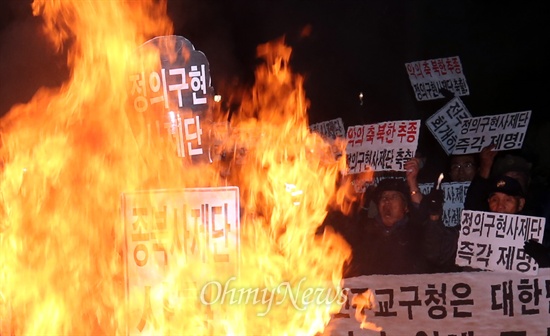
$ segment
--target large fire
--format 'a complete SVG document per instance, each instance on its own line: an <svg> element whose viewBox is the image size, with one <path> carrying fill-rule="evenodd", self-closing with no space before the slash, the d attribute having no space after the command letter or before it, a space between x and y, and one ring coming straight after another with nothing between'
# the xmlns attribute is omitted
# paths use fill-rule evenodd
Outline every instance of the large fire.
<svg viewBox="0 0 550 336"><path fill-rule="evenodd" d="M257 70L255 87L244 95L239 112L231 118L232 138L221 140L220 147L243 149L231 152L233 156L221 161L201 163L183 161L175 155L159 154L158 148L141 146L128 120L128 74L134 64L130 61L140 45L153 37L172 35L172 24L166 14L166 1L57 1L35 0L32 6L35 14L44 17L44 30L58 48L67 50L70 79L59 88L39 90L28 104L14 106L1 121L3 171L0 183L2 200L0 228L0 334L50 335L125 334L128 330L128 316L125 293L120 195L125 191L233 185L239 187L241 207L241 251L240 272L234 276L234 288L260 289L269 294L259 303L205 305L197 295L187 295L184 300L171 299L171 294L188 290L189 278L196 282L195 294L216 274L215 265L194 262L182 263L166 272L166 295L151 295L152 307L165 307L153 323L143 329L143 334L264 334L313 335L323 331L332 314L339 310L341 302L335 299L326 304L306 304L283 299L269 306L268 299L279 294L273 290L286 283L298 294L306 289L331 289L333 295L341 289L342 267L350 254L349 248L340 237L329 232L319 235L315 233L325 218L329 204L338 198L337 181L346 159L335 160L326 142L308 130L307 103L300 76L292 74L288 66L291 50L282 40L259 46L257 55L265 61Z"/></svg>

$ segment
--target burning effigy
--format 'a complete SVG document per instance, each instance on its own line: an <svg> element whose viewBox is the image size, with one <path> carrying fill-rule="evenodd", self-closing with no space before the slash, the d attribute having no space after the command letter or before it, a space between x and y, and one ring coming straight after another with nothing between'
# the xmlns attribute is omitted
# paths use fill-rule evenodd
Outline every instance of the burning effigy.
<svg viewBox="0 0 550 336"><path fill-rule="evenodd" d="M345 166L345 155L335 158L330 144L308 129L307 104L302 77L291 72L289 65L291 50L282 39L258 46L258 57L264 61L255 71L256 84L243 94L239 110L230 117L214 100L206 57L185 38L173 35L173 26L166 13L166 1L57 1L35 0L32 5L34 14L43 17L45 32L55 46L66 51L70 78L59 87L40 89L28 103L14 106L0 122L2 161L0 243L0 335L169 334L321 334L333 314L338 312L347 294L342 287L342 266L350 257L350 248L338 234L317 231L326 216L328 205L340 199L337 180Z"/></svg>

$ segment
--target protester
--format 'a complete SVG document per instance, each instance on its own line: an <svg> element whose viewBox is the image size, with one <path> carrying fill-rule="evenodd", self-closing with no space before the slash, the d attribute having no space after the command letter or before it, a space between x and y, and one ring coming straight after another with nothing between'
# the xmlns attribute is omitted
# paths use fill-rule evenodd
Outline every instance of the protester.
<svg viewBox="0 0 550 336"><path fill-rule="evenodd" d="M526 242L524 248L525 252L535 259L540 267L549 267L550 261L549 253L550 249L550 230L548 224L550 212L550 197L538 195L537 197L532 197L530 185L532 163L518 155L507 154L497 158L498 152L493 150L495 145L489 145L480 151L480 166L476 175L470 184L465 202L464 208L468 210L497 212L502 213L538 216L546 218L546 225L542 243L533 240Z"/></svg>
<svg viewBox="0 0 550 336"><path fill-rule="evenodd" d="M525 206L525 197L523 188L517 179L511 177L506 175L502 175L493 180L488 190L489 192L489 196L487 202L490 211L492 212L510 214L521 214Z"/></svg>
<svg viewBox="0 0 550 336"><path fill-rule="evenodd" d="M529 187L530 187L532 163L527 161L526 159L518 155L507 154L500 157L497 156L494 163L492 168L491 173L494 176L506 175L515 179L519 182L522 187L525 194L529 193Z"/></svg>
<svg viewBox="0 0 550 336"><path fill-rule="evenodd" d="M418 176L424 165L426 158L422 156L410 158L404 165L405 173L405 180L409 188L411 201L414 204L419 205L423 196L420 190L418 182ZM374 185L370 185L365 192L363 196L362 207L367 210L370 218L374 218L378 211L377 207L374 201L374 193L375 187ZM382 180L388 178L394 178L403 179L403 172L399 171L400 172L391 171L393 172L381 172L377 174L381 181Z"/></svg>
<svg viewBox="0 0 550 336"><path fill-rule="evenodd" d="M448 178L444 179L450 182L468 182L472 181L476 174L478 170L477 154L463 154L461 155L451 155L450 160Z"/></svg>
<svg viewBox="0 0 550 336"><path fill-rule="evenodd" d="M531 163L519 156L509 154L494 161L499 152L493 150L495 145L486 146L479 154L480 165L477 173L470 183L464 206L465 210L486 211L491 211L487 202L494 179L503 176L507 176L516 179L519 183L523 191L523 196L527 201L528 197ZM522 214L533 215L533 211L528 211L522 208Z"/></svg>
<svg viewBox="0 0 550 336"><path fill-rule="evenodd" d="M487 190L488 196L485 201L487 210L485 211L511 214L521 214L525 204L525 200L523 190L518 181L508 176L503 176L490 180L487 184ZM441 272L478 271L480 270L469 267L461 267L455 264L461 225L458 222L457 225L440 229L438 235L442 242L440 246L439 256L436 262Z"/></svg>
<svg viewBox="0 0 550 336"><path fill-rule="evenodd" d="M410 190L405 180L397 178L390 178L380 181L375 190L373 200L377 207L379 213L373 218L369 218L365 212L361 212L356 216L354 235L347 235L353 251L353 258L346 275L351 276L374 274L409 274L439 272L437 263L440 258L442 240L440 234L444 228L440 218L442 203L442 194L438 192L425 197L426 207L433 210L435 220L427 220L421 223L418 211L419 205L413 204L409 196Z"/></svg>
<svg viewBox="0 0 550 336"><path fill-rule="evenodd" d="M470 154L464 154L450 155L448 158L448 165L442 181L445 184L443 188L451 188L450 183L466 183L461 188L450 191L447 192L448 195L454 195L455 191L461 190L465 193L470 183L477 173L479 165L477 153L472 153ZM459 203L458 198L463 199L464 196L458 194L452 197L452 200L447 199L446 201L453 204L447 207L454 210L447 213L447 217L444 218L446 226L450 228L458 227L460 220L460 215L461 211L464 207L464 203ZM436 186L435 182L433 187Z"/></svg>
<svg viewBox="0 0 550 336"><path fill-rule="evenodd" d="M494 180L489 190L490 194L488 201L489 207L491 212L510 214L523 214L526 202L524 194L524 189L517 178L513 178L507 175L503 175ZM550 267L550 247L546 246L539 242L531 239L524 243L524 251L536 261L539 265L539 267L544 268ZM549 231L545 229L546 233Z"/></svg>

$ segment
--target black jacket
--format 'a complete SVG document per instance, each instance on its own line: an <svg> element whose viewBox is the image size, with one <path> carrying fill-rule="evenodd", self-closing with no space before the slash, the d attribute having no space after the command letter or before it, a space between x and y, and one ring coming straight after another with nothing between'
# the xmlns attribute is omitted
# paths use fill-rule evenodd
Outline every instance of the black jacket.
<svg viewBox="0 0 550 336"><path fill-rule="evenodd" d="M345 269L344 277L375 274L412 274L431 273L445 271L447 266L454 263L453 257L458 236L450 233L443 223L430 221L419 222L407 216L391 227L385 226L379 217L368 218L365 213L359 213L353 226L348 226L354 230L346 232L344 236L351 245L353 253L351 262Z"/></svg>

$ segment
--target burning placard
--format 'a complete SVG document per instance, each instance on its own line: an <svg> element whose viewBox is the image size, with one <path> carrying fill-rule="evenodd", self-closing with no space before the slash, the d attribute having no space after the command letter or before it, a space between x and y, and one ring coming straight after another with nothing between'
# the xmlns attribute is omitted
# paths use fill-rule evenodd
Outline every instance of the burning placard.
<svg viewBox="0 0 550 336"><path fill-rule="evenodd" d="M207 157L203 129L213 103L213 92L209 70L209 63L204 53L196 50L190 41L183 37L171 35L156 37L146 42L137 50L134 68L129 75L130 100L133 110L128 116L137 141L140 146L152 146L162 151L165 146L173 150L172 154L192 161L203 160Z"/></svg>
<svg viewBox="0 0 550 336"><path fill-rule="evenodd" d="M345 137L345 130L342 118L338 118L330 120L309 125L311 130L320 134L325 138L329 139L333 139Z"/></svg>
<svg viewBox="0 0 550 336"><path fill-rule="evenodd" d="M258 46L258 57L264 61L256 72L256 82L251 94L244 94L239 112L231 117L231 127L241 130L236 148L247 148L246 156L231 168L229 176L218 170L219 165L200 159L191 150L200 150L198 124L203 131L202 135L216 133L204 130L203 111L189 115L182 95L183 110L175 90L164 96L161 69L174 80L182 76L163 66L156 46L146 52L141 46L153 36L172 36L173 32L163 1L55 1L37 0L32 4L36 14L42 16L46 35L66 54L71 77L58 88L41 88L28 103L14 106L0 122L2 138L1 157L4 167L0 186L6 218L0 225L0 264L1 328L9 335L45 335L126 334L128 325L155 334L252 334L314 334L323 330L332 313L341 307L337 300L326 303L301 299L308 293L338 293L344 264L352 252L344 239L333 232L318 232L337 191L336 180L346 163L327 154L327 145L320 136L309 131L303 79L289 71L291 49L281 40ZM151 240L147 243L129 240L126 249L133 268L125 269L121 237L120 195L123 191L239 186L242 271L247 273L229 284L268 294L279 288L291 289L294 297L265 304L222 304L197 285L197 292L182 290L190 288L197 277L217 278L201 272L221 263L208 258L209 248L203 251L206 261L213 261L209 267L190 268L193 258L175 258L176 267L166 265L163 246ZM169 110L164 101L147 102L152 110L135 111L130 76L141 74L142 69L149 71L137 80L154 78L146 87L169 101ZM175 114L174 132L182 132L184 158L178 155L178 144L174 137L156 137L168 122L144 117L150 112ZM148 196L126 215L133 221L154 209L140 209L142 204L156 206L157 220L170 212L156 197ZM128 315L125 276L126 270L135 275L128 299L136 315ZM201 249L192 249L202 262ZM181 284L182 291L173 291L175 283ZM166 90L177 83L166 80ZM139 324L144 311L147 322ZM209 147L202 142L203 156ZM136 105L143 109L143 97ZM160 306L163 314L155 315ZM184 309L185 314L173 314Z"/></svg>
<svg viewBox="0 0 550 336"><path fill-rule="evenodd" d="M130 335L145 334L169 322L172 315L186 313L177 308L182 305L188 305L198 298L197 294L205 283L211 281L225 282L231 277L239 275L238 269L240 257L240 224L238 187L228 187L226 188L207 188L172 190L154 190L122 194L122 205L124 220L124 257L126 273L126 295L128 310L127 330ZM154 306L163 300L151 300L151 296L157 297L164 296L164 306ZM205 315L205 319L213 317Z"/></svg>

